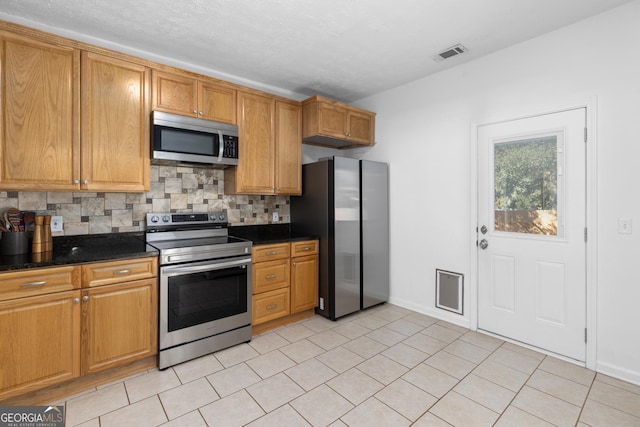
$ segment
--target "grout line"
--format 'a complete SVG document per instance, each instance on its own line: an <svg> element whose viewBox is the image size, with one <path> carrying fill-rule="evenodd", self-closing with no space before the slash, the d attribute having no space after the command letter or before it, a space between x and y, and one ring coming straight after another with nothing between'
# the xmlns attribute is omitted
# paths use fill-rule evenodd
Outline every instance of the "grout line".
<svg viewBox="0 0 640 427"><path fill-rule="evenodd" d="M304 324L318 318L321 323L326 319L319 316L308 319L266 332L272 333L286 343L270 350L265 353L261 353L248 342L248 347L256 354L236 364L234 359L229 357L230 366L225 366L216 355L217 352L213 354L214 359L220 364L221 369L212 373L191 380L190 382L204 378L219 398L197 409L201 418L207 422L200 409L216 401L223 399L243 390L249 395L255 404L266 413L255 420L257 420L269 415L270 413L287 405L304 420L310 423L302 414L291 405L293 401L317 389L323 385L350 403L354 407L335 420L340 420L347 414L355 410L364 403L373 398L404 418L408 418L376 396L380 392L422 364L455 379L456 383L439 398L412 383L409 383L435 398L435 402L415 420L417 421L428 413L441 420L443 419L429 411L445 397L451 393L456 393L495 413L496 411L455 390L462 382L472 374L514 394L502 411L498 415L496 422L500 420L525 388L529 387L554 399L573 405L578 406L561 398L539 389L528 385L531 380L538 370L558 378L583 386L585 385L542 368L543 363L551 356L543 354L540 360L516 349L504 347L509 342L501 340L501 344L491 349L466 340L466 336L473 331L468 330L462 334L458 329L449 328L438 320L426 326L422 323L418 323L406 318L415 313L410 311L405 312L394 309L390 306L376 307L376 311L369 311L362 313L358 316L339 319L331 324L331 327L323 327L327 325L317 325L316 330ZM269 412L267 412L247 389L253 385L266 380L281 373L291 381L303 390L303 394L297 396ZM381 388L365 399L360 404L356 405L328 384L332 380L341 376L354 369L359 373L379 384ZM218 391L208 376L236 367L243 364L259 379L258 383L251 384L223 397ZM308 391L294 380L286 371L301 365L313 359L320 363L334 374L331 378L317 385ZM489 360L499 368L509 369L527 377L515 391L482 376L476 374L477 369ZM398 377L386 384L360 369L360 366L379 355L394 362L406 370ZM266 378L262 378L247 362L274 352L279 353L293 362L293 366L278 372ZM426 362L439 353L443 353L441 356L457 358L473 365L472 369L459 379L439 368L430 365ZM337 349L342 349L352 353L360 358L364 359L342 372L338 372L317 358ZM422 354L426 357L412 367L407 366L382 353L400 344L406 345ZM490 358L501 350L507 350L516 355L536 362L535 368L529 373L517 369L499 361ZM280 349L304 341L311 343L321 349L320 353L304 360L299 363ZM444 345L433 353L429 353L405 343L409 339L420 334L430 340L441 341ZM366 339L383 348L371 355L364 356L344 346L361 339ZM475 348L488 354L477 362L452 352L450 347L457 342L462 343L468 346L471 351ZM346 339L347 341L334 347L327 349L315 343L312 338L331 331ZM450 341L444 341L423 332L436 325L459 334L456 338ZM377 331L384 333L391 332L393 336L402 335L401 341L389 345L367 336ZM388 326L399 321L408 322L419 327L421 329L407 335ZM361 335L351 338L337 331L337 328L350 325L357 326L367 331ZM580 422L585 406L590 399L595 383L598 379L596 374L591 378L586 396L580 408L576 422ZM126 378L109 385L114 386L120 381L124 390L128 405L109 412L107 414L132 405L128 390L124 381L132 378ZM637 394L616 385L601 381L605 385L633 395ZM159 393L154 394L162 406L166 418L170 422L165 406L160 398ZM598 403L637 418L635 415L598 401ZM514 407L521 411L545 422L549 422L538 416L522 409ZM303 337L293 340L287 338L287 331L294 331L290 338ZM102 424L101 418L105 413L93 418ZM174 388L184 385L175 371L171 368L181 384ZM66 413L69 399L67 397L64 401ZM379 313L383 310L389 310L394 312ZM146 376L152 372L156 370L147 370ZM306 328L298 331L291 328L301 328ZM186 415L197 410L193 410L180 416ZM373 329L370 324L379 325ZM306 329L312 333L306 336ZM374 318L367 322L369 316ZM142 373L133 377L145 375ZM431 318L427 314L424 318ZM91 392L100 391L96 389ZM245 357L240 354L240 358ZM135 403L145 400L145 398ZM380 325L382 321L385 323Z"/></svg>

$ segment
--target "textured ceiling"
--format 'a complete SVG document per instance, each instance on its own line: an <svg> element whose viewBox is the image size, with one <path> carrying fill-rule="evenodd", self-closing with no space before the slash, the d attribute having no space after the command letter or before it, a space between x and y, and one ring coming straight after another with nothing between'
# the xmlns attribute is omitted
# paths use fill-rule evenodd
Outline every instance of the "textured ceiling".
<svg viewBox="0 0 640 427"><path fill-rule="evenodd" d="M0 19L10 21L246 85L299 98L319 94L349 102L389 89L548 32L625 3L630 0L289 0L0 0ZM433 55L457 43L462 43L470 52L441 62L433 61Z"/></svg>

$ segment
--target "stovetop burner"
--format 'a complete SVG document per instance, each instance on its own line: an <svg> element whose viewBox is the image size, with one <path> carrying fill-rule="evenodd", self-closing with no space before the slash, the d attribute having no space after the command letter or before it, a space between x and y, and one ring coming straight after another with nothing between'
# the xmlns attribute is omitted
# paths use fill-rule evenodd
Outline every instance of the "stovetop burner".
<svg viewBox="0 0 640 427"><path fill-rule="evenodd" d="M210 259L217 259L251 254L251 241L231 236L228 236L228 225L225 211L210 213L147 213L146 239L148 244L160 251L160 264L164 265Z"/></svg>

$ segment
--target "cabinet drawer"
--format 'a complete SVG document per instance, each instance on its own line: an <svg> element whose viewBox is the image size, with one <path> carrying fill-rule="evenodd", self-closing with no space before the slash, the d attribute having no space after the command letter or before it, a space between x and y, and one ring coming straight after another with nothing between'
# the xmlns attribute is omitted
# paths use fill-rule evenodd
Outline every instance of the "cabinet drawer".
<svg viewBox="0 0 640 427"><path fill-rule="evenodd" d="M252 273L253 281L253 294L257 294L263 292L281 288L289 286L290 272L290 264L287 259L279 260L253 264L253 269Z"/></svg>
<svg viewBox="0 0 640 427"><path fill-rule="evenodd" d="M66 266L41 269L27 270L16 272L0 273L0 300L6 300L30 296L46 294L56 292L72 290L80 287L80 266Z"/></svg>
<svg viewBox="0 0 640 427"><path fill-rule="evenodd" d="M265 245L261 245L253 246L252 251L252 261L255 263L266 261L270 261L280 259L285 259L290 257L290 245L287 241L286 243L282 243Z"/></svg>
<svg viewBox="0 0 640 427"><path fill-rule="evenodd" d="M306 241L292 242L291 245L291 256L294 257L300 256L313 255L318 254L318 240L310 240Z"/></svg>
<svg viewBox="0 0 640 427"><path fill-rule="evenodd" d="M82 266L82 287L92 287L128 281L144 279L157 276L157 258L153 257L148 258L130 259L92 264Z"/></svg>
<svg viewBox="0 0 640 427"><path fill-rule="evenodd" d="M279 318L288 315L290 312L290 292L288 287L266 292L253 296L252 305L252 324L255 325Z"/></svg>

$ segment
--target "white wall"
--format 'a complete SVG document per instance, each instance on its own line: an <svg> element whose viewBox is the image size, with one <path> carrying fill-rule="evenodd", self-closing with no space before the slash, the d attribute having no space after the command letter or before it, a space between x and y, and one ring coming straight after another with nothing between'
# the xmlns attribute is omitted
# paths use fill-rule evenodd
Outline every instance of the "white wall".
<svg viewBox="0 0 640 427"><path fill-rule="evenodd" d="M469 287L477 285L466 280L465 318L434 309L434 279L436 267L462 273L468 278L474 276L471 243L475 238L471 217L474 210L470 171L474 159L472 147L474 124L518 117L591 102L597 109L593 130L598 132L590 143L597 143L596 205L597 223L591 234L597 238L597 262L593 284L597 290L595 367L599 371L640 384L640 281L638 274L640 255L640 53L636 43L640 38L640 4L639 0L598 16L452 69L360 101L358 105L376 112L376 147L356 150L356 156L390 162L391 232L391 302L463 324L470 324ZM619 216L635 219L633 234L617 234Z"/></svg>

